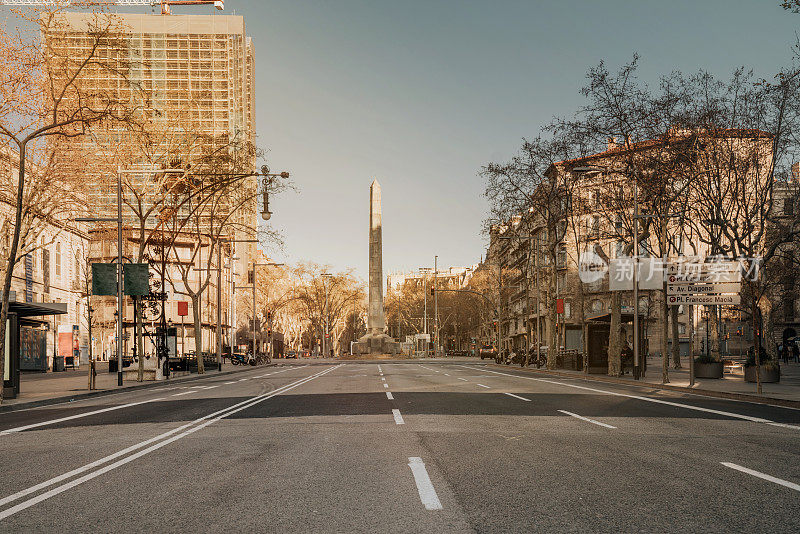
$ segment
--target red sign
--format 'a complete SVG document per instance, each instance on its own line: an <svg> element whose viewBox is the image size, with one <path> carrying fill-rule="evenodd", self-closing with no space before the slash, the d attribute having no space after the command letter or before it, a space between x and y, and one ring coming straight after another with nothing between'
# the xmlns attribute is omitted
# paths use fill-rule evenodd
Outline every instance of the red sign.
<svg viewBox="0 0 800 534"><path fill-rule="evenodd" d="M177 310L178 316L188 316L188 302L184 301L180 301L177 304L178 306Z"/></svg>
<svg viewBox="0 0 800 534"><path fill-rule="evenodd" d="M556 299L556 311L559 315L564 313L564 300L563 298L560 298Z"/></svg>

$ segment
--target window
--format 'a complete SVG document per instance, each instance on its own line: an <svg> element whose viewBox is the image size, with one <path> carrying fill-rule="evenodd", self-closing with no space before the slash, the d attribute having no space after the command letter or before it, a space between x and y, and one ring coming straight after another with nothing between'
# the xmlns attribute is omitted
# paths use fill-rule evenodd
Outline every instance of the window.
<svg viewBox="0 0 800 534"><path fill-rule="evenodd" d="M557 254L557 268L565 268L567 260L567 254L566 245L561 244L559 247Z"/></svg>
<svg viewBox="0 0 800 534"><path fill-rule="evenodd" d="M783 214L787 216L793 216L793 199L791 198L787 198L783 200Z"/></svg>
<svg viewBox="0 0 800 534"><path fill-rule="evenodd" d="M591 233L594 239L599 239L600 227L600 217L598 216L594 216L592 220L592 224Z"/></svg>
<svg viewBox="0 0 800 534"><path fill-rule="evenodd" d="M785 320L794 320L794 306L795 304L793 299L788 299L784 301L784 316Z"/></svg>
<svg viewBox="0 0 800 534"><path fill-rule="evenodd" d="M60 279L61 275L61 243L57 241L56 245L55 258L55 277Z"/></svg>

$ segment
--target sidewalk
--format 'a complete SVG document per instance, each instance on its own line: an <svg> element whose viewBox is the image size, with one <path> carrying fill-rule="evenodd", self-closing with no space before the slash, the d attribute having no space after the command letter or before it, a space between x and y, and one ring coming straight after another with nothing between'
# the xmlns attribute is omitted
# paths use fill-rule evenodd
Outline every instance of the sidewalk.
<svg viewBox="0 0 800 534"><path fill-rule="evenodd" d="M252 370L252 366L234 366L229 363L224 365L222 372L214 370L201 375L185 372L173 372L169 380L137 382L136 380L126 379L121 388L117 386L117 374L108 372L108 362L97 362L96 390L88 391L88 365L83 365L78 369L59 372L35 373L22 373L20 379L20 394L14 399L4 399L0 407L0 412L58 403L76 399L113 393L138 388L144 388L171 383L190 381L233 373L239 371Z"/></svg>
<svg viewBox="0 0 800 534"><path fill-rule="evenodd" d="M744 381L742 367L726 368L723 379L696 379L694 387L689 387L689 358L681 358L682 369L672 369L672 361L669 370L669 384L663 385L661 381L661 359L650 357L647 361L646 376L641 380L634 380L630 374L618 378L595 374L586 375L581 371L540 369L539 371L566 377L581 378L606 382L624 383L632 385L649 385L658 388L692 392L699 394L765 403L771 403L800 407L800 364L792 362L785 364L781 362L781 382L762 384L762 395L757 394L756 384ZM536 372L535 366L530 368Z"/></svg>

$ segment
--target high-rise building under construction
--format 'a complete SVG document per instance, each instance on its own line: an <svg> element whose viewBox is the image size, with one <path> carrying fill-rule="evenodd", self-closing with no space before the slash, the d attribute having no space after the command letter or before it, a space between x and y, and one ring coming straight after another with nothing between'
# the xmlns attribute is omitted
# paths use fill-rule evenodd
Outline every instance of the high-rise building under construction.
<svg viewBox="0 0 800 534"><path fill-rule="evenodd" d="M163 176L159 179L154 171L164 167L185 166L196 155L223 151L239 161L238 172L255 171L254 48L250 37L246 36L243 17L226 15L166 15L124 14L102 15L114 23L99 23L97 13L62 13L59 20L43 37L60 59L76 62L88 57L98 58L97 64L87 65L80 76L81 92L110 95L135 111L136 127L105 121L93 127L90 133L61 145L66 157L84 178L88 209L93 216L116 217L117 204L117 171L121 168L125 174L123 217L125 222L123 254L133 261L142 260L144 234L155 247L145 252L144 259L157 266L159 241L163 248L165 218L197 211L195 203L176 203L176 211L165 209ZM224 269L223 287L228 288L234 272L244 273L255 252L254 243L239 243L234 254L232 245L218 246L220 240L254 240L257 228L257 177L242 178L236 189L244 192L239 202L215 203L216 212L205 216L204 224L226 215L225 209L237 211L228 229L216 233L195 227L195 234L173 237L173 257L161 250L166 269L167 314L177 323L177 301L189 300L179 287L200 287L208 279L201 301L201 327L204 347L213 351L216 322L216 307L221 304L226 334L236 326L231 318L230 291L225 291L221 303L216 302L218 277L208 271ZM92 233L92 261L111 262L116 257L116 236L110 223L99 223ZM129 198L136 188L147 193L148 187L163 205L149 213L146 206L137 213L133 208L138 199ZM113 298L98 304L98 320L107 337L113 337ZM198 264L181 285L179 267L188 261ZM90 48L98 45L97 30L103 24L109 29L94 53ZM188 350L192 349L193 328L182 332ZM147 142L143 144L135 128L147 131ZM132 311L127 310L125 326L131 327ZM204 183L204 176L192 176L196 183ZM107 58L120 68L108 68ZM140 223L145 232L137 232Z"/></svg>

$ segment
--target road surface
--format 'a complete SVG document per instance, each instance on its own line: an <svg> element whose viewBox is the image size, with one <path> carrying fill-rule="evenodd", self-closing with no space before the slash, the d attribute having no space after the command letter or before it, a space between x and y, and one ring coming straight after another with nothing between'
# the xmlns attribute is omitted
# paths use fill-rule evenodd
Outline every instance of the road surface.
<svg viewBox="0 0 800 534"><path fill-rule="evenodd" d="M296 362L193 382L134 391L67 404L0 414L0 532L144 531L171 532L621 532L800 532L800 411L626 386L545 376L465 359L448 361L345 363Z"/></svg>

